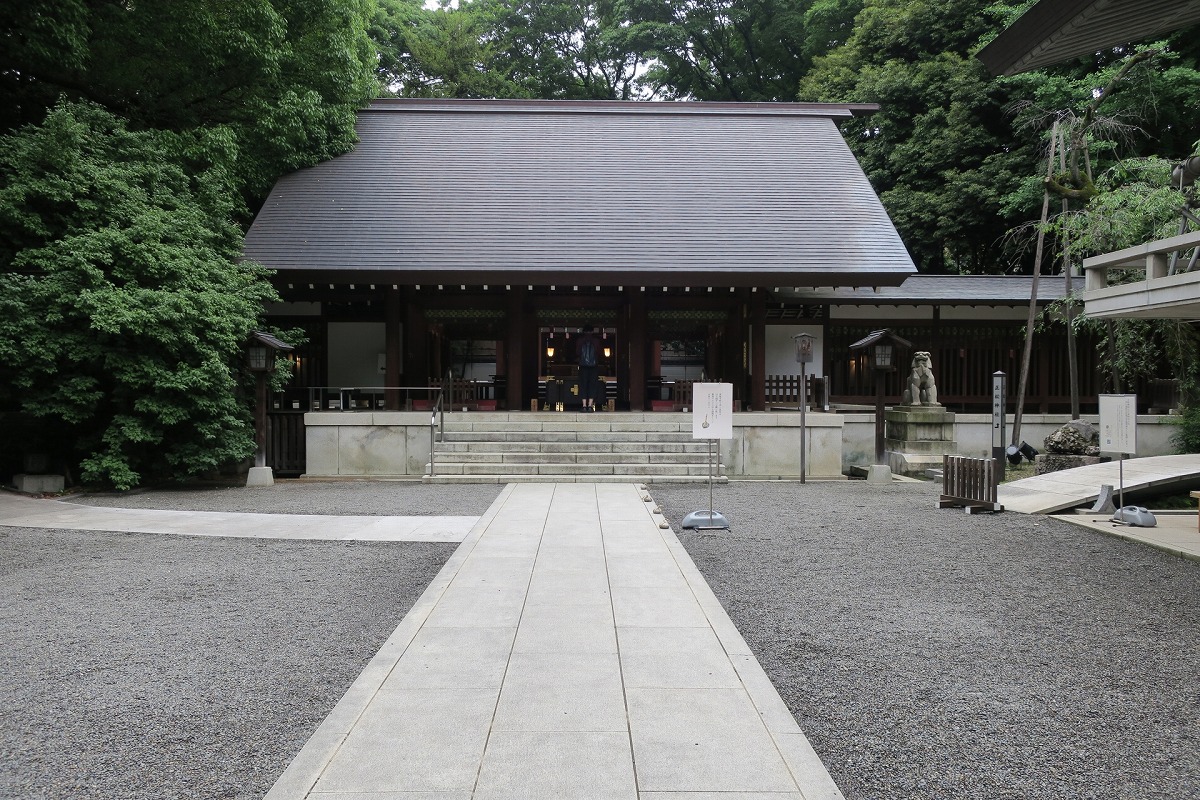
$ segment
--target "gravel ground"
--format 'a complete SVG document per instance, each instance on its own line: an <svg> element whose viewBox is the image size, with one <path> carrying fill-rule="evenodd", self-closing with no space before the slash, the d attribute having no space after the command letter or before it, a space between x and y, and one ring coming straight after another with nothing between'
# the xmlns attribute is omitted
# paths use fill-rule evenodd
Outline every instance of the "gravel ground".
<svg viewBox="0 0 1200 800"><path fill-rule="evenodd" d="M653 486L651 490L849 800L968 798L1103 798L1107 800L1200 797L1200 565L1043 517L976 515L933 508L937 489L928 483L872 487L857 483L738 483L716 487L717 506L734 525L729 533L679 532L682 516L708 504L708 487ZM448 557L454 545L293 542L65 532L0 527L0 662L0 798L260 798ZM480 514L502 487L374 483L279 483L271 490L215 489L81 497L76 502L125 507L346 514Z"/></svg>
<svg viewBox="0 0 1200 800"><path fill-rule="evenodd" d="M202 798L209 800L261 798L394 628L455 548L456 544L303 542L100 533L0 527L0 797L27 800L70 798ZM78 498L82 502L126 507L347 514L481 514L503 487L452 487L415 484L280 484L270 490L199 490Z"/></svg>
<svg viewBox="0 0 1200 800"><path fill-rule="evenodd" d="M936 485L908 483L879 488L854 481L822 483L736 483L716 488L715 508L728 516L731 532L680 532L679 521L690 511L708 507L708 487L653 486L650 490L849 800L994 798L1138 800L1200 798L1200 565L1050 518L1012 514L966 516L960 509L936 510Z"/></svg>

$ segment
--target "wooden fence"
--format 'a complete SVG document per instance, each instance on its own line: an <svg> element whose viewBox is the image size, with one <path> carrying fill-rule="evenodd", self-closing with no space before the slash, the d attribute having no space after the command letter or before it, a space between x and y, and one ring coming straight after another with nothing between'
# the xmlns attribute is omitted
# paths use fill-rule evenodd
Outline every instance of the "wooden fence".
<svg viewBox="0 0 1200 800"><path fill-rule="evenodd" d="M299 476L306 471L306 453L304 415L304 411L270 411L267 415L266 463L271 466L275 475Z"/></svg>
<svg viewBox="0 0 1200 800"><path fill-rule="evenodd" d="M999 512L1004 510L997 497L997 473L995 460L946 455L943 459L943 492L938 502L938 508L957 507L964 507L968 514L983 511Z"/></svg>

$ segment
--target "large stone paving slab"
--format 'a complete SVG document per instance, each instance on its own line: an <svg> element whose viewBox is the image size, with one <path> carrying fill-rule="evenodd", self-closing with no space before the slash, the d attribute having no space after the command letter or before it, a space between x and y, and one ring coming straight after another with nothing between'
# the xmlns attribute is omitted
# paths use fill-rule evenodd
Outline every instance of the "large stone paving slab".
<svg viewBox="0 0 1200 800"><path fill-rule="evenodd" d="M842 797L751 653L670 529L663 529L643 490L631 484L510 484L481 519L395 633L268 795L268 800L392 798L539 798L735 800L801 798L832 800Z"/></svg>

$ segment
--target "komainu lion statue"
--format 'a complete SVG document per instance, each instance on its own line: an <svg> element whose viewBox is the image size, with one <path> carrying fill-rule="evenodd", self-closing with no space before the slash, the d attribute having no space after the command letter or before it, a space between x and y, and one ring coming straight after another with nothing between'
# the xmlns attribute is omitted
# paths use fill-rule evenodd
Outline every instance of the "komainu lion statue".
<svg viewBox="0 0 1200 800"><path fill-rule="evenodd" d="M912 360L911 369L902 398L902 405L920 405L931 406L938 405L935 380L931 366L931 356L929 352L921 351L915 353Z"/></svg>

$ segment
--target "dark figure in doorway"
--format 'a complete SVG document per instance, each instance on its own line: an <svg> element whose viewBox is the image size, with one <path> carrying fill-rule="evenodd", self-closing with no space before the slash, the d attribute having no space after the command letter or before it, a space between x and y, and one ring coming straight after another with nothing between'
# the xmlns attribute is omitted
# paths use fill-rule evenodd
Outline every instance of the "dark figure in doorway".
<svg viewBox="0 0 1200 800"><path fill-rule="evenodd" d="M594 334L594 327L587 324L583 329L582 334L578 340L576 351L579 368L579 379L583 413L590 413L595 411L595 401L597 381L597 368L599 344Z"/></svg>

